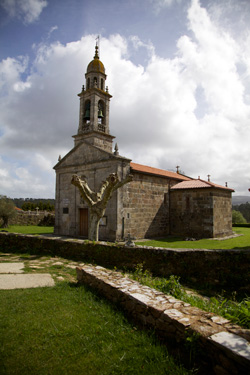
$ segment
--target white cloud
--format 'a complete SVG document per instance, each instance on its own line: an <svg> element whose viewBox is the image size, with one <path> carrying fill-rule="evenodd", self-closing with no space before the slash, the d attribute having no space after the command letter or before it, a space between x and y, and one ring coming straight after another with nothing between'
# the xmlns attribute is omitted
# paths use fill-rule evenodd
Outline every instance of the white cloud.
<svg viewBox="0 0 250 375"><path fill-rule="evenodd" d="M24 56L20 56L16 58L11 58L9 57L5 59L0 62L0 84L1 96L6 94L13 90L15 84L20 81L21 77L21 74L25 72L28 66L28 58Z"/></svg>
<svg viewBox="0 0 250 375"><path fill-rule="evenodd" d="M149 57L152 57L155 53L155 49L152 43L150 42L146 43L141 41L139 37L137 36L131 36L130 39L132 42L134 49L137 50L140 48L145 48L147 50Z"/></svg>
<svg viewBox="0 0 250 375"><path fill-rule="evenodd" d="M51 27L48 33L48 39L54 31L58 30L58 26L56 25L52 27Z"/></svg>
<svg viewBox="0 0 250 375"><path fill-rule="evenodd" d="M157 14L163 10L165 8L167 8L175 4L176 3L180 4L183 1L181 0L150 0L154 8L155 13Z"/></svg>
<svg viewBox="0 0 250 375"><path fill-rule="evenodd" d="M16 161L0 158L0 195L6 195L12 197L25 197L48 198L53 198L54 194L54 174L51 167L49 171L41 165L41 161L44 159L46 165L49 161L45 159L43 155L36 154L35 157L32 155L23 155L21 162L17 160ZM44 173L45 169L47 173Z"/></svg>
<svg viewBox="0 0 250 375"><path fill-rule="evenodd" d="M46 0L2 0L1 5L5 10L11 18L17 18L23 20L24 24L29 24L35 22L39 17L43 10L47 5L48 4Z"/></svg>
<svg viewBox="0 0 250 375"><path fill-rule="evenodd" d="M177 52L175 58L169 59L159 57L152 46L134 37L134 48L150 49L150 58L145 67L136 65L129 61L131 42L118 34L101 40L100 57L104 64L108 75L107 82L112 98L110 104L110 122L111 134L117 137L120 154L133 159L133 161L172 170L178 165L190 176L205 178L209 173L213 181L222 184L227 181L230 187L236 188L236 193L246 195L250 177L249 165L250 153L249 145L250 133L250 88L247 83L250 65L250 48L237 41L228 30L221 29L197 0L193 0L188 13L189 34L181 36L177 43ZM0 106L0 123L4 131L0 138L0 147L3 157L0 166L0 173L8 178L0 179L0 189L7 195L18 195L13 192L20 192L20 196L52 196L54 192L54 173L51 166L56 164L59 153L63 156L74 145L71 136L76 133L78 126L79 100L76 96L85 80L86 67L94 55L95 35L88 35L77 41L64 45L57 43L49 45L42 44L35 48L36 58L29 73L26 58L7 59L2 64L4 73L1 79L4 94ZM7 155L13 157L14 163L7 160ZM24 80L23 73L27 76Z"/></svg>

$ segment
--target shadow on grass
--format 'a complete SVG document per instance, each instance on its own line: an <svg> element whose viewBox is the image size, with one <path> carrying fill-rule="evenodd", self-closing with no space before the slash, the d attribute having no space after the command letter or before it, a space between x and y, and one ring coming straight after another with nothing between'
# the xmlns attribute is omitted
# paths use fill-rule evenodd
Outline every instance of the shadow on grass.
<svg viewBox="0 0 250 375"><path fill-rule="evenodd" d="M40 254L41 255L35 254L37 255L28 254L25 256L26 255L20 256L20 260L36 260L44 257L44 255Z"/></svg>
<svg viewBox="0 0 250 375"><path fill-rule="evenodd" d="M249 246L240 247L239 245L239 247L235 247L229 250L249 250L250 252L250 243Z"/></svg>
<svg viewBox="0 0 250 375"><path fill-rule="evenodd" d="M149 240L152 241L159 242L168 243L172 243L180 241L185 241L185 237L180 237L172 236L168 236L170 237L161 238L157 238Z"/></svg>

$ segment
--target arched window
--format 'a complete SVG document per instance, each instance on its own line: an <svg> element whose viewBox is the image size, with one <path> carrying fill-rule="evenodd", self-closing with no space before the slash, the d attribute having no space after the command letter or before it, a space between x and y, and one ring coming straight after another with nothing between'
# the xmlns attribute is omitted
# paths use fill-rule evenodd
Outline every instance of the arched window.
<svg viewBox="0 0 250 375"><path fill-rule="evenodd" d="M88 78L87 81L87 89L91 88L90 87L90 78Z"/></svg>
<svg viewBox="0 0 250 375"><path fill-rule="evenodd" d="M83 121L85 123L89 123L90 121L90 110L91 104L90 100L86 100L84 104L84 108Z"/></svg>
<svg viewBox="0 0 250 375"><path fill-rule="evenodd" d="M104 82L102 78L101 81L101 90L104 90Z"/></svg>

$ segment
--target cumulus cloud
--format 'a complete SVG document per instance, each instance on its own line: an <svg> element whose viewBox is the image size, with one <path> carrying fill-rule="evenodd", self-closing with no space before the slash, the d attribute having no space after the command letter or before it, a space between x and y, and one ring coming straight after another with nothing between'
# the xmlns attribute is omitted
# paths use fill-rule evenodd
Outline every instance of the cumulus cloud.
<svg viewBox="0 0 250 375"><path fill-rule="evenodd" d="M107 82L112 98L110 104L110 123L111 135L116 135L120 153L136 162L175 171L175 165L180 165L182 171L191 176L205 178L207 174L211 175L213 181L222 184L227 181L229 186L236 189L236 193L245 195L249 186L250 173L249 168L250 106L248 81L250 68L250 50L243 42L239 44L229 31L221 28L201 5L198 0L193 0L187 14L188 32L177 41L175 58L159 58L151 44L146 44L137 37L133 37L134 45L127 39L117 34L101 40L100 57L104 64L108 75ZM75 42L64 45L59 43L49 44L40 44L35 51L36 57L29 72L27 68L27 57L3 60L2 65L4 73L1 77L2 97L0 108L1 117L0 126L0 148L3 156L0 162L0 189L8 196L19 190L21 196L52 196L54 192L54 173L51 167L56 164L59 153L63 156L74 146L71 136L77 132L78 125L79 103L77 95L85 81L86 66L94 56L95 35L88 35ZM144 48L149 52L149 59L145 67L136 65L129 59L131 48ZM11 154L12 162L8 159Z"/></svg>
<svg viewBox="0 0 250 375"><path fill-rule="evenodd" d="M46 0L2 0L1 5L5 10L11 18L16 18L20 19L26 24L30 24L36 21L39 17L43 10L47 5L48 4Z"/></svg>
<svg viewBox="0 0 250 375"><path fill-rule="evenodd" d="M0 91L1 96L5 95L9 93L14 89L14 85L15 85L19 82L21 78L21 74L25 72L28 66L28 58L24 56L20 56L16 58L11 58L9 57L5 59L0 62L0 87L1 93Z"/></svg>
<svg viewBox="0 0 250 375"><path fill-rule="evenodd" d="M44 172L44 168L39 168L39 174L37 172L40 162L36 163L36 158L44 157L40 155L28 154L22 156L22 162L13 161L13 159L3 158L0 157L0 189L1 195L6 195L10 197L24 197L49 198L53 197L54 185L54 175L52 170Z"/></svg>

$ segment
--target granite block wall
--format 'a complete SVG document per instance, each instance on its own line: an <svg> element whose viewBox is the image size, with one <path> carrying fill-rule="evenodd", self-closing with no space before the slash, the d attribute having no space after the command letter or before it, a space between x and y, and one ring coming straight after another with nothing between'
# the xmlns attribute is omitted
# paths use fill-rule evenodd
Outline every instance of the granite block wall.
<svg viewBox="0 0 250 375"><path fill-rule="evenodd" d="M217 189L203 188L205 189L191 189L171 191L171 202L170 206L171 226L170 233L176 235L182 235L195 238L205 238L230 236L232 233L232 215L231 192L229 192Z"/></svg>
<svg viewBox="0 0 250 375"><path fill-rule="evenodd" d="M126 187L126 191L123 203L123 207L126 213L124 217L125 236L126 238L129 233L132 238L149 238L163 236L169 234L169 188L174 182L164 178L150 176L145 174L133 173L134 178L132 182Z"/></svg>

